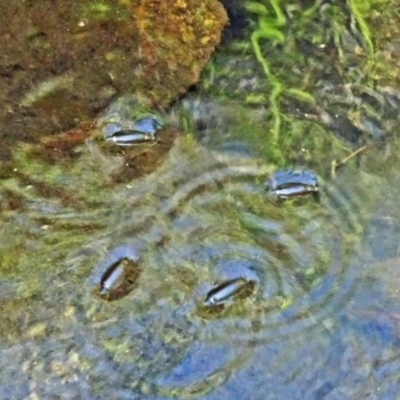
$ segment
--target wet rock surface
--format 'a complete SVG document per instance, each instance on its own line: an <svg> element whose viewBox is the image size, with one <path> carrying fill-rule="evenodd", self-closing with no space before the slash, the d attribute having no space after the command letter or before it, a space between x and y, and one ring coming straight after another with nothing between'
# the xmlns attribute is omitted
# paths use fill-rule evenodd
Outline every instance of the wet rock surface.
<svg viewBox="0 0 400 400"><path fill-rule="evenodd" d="M113 99L127 93L141 94L163 108L198 80L200 72L218 43L221 31L227 20L223 7L215 0L170 2L144 1L106 1L101 3L90 0L79 2L60 0L50 3L43 1L3 2L0 7L1 58L0 63L0 129L2 141L29 140L58 131L65 131L83 121L91 119Z"/></svg>

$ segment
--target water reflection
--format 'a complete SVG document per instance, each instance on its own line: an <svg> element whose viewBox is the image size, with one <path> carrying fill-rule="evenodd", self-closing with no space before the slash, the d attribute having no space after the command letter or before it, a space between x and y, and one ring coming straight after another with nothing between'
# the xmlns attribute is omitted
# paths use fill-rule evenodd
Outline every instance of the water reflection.
<svg viewBox="0 0 400 400"><path fill-rule="evenodd" d="M373 256L363 245L362 238L375 192L368 190L364 174L344 174L336 181L324 184L320 204L314 201L290 202L277 205L268 201L263 182L273 169L265 161L232 152L218 153L205 149L188 137L180 137L157 172L130 185L106 186L90 151L84 147L73 171L55 170L50 174L39 164L21 165L49 185L68 181L67 189L83 200L67 205L56 198L43 198L37 195L35 186L28 188L18 181L9 180L4 186L20 197L25 212L9 210L2 215L4 238L1 300L3 309L0 326L2 345L0 394L4 397L51 396L61 384L60 398L86 397L127 398L257 398L269 393L269 398L363 398L360 391L373 390L379 383L390 398L397 363L398 325L396 290L387 291L383 276L392 274L395 264L380 264L380 270L370 265ZM113 302L94 294L109 276L107 270L121 259L127 259L142 267L133 285ZM201 307L207 295L217 283L241 278L255 281L252 294L226 304L222 309L209 312ZM386 240L370 230L365 234L366 242ZM11 385L16 367L20 375L18 387ZM397 210L388 198L387 213Z"/></svg>

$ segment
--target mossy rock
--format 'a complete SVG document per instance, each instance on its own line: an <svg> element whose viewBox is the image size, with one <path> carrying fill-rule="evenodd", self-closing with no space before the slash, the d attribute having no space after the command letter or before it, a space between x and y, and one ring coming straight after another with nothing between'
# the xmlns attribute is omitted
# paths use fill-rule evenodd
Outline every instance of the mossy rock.
<svg viewBox="0 0 400 400"><path fill-rule="evenodd" d="M0 6L0 32L2 39L2 56L0 62L0 105L5 111L0 119L0 130L3 134L2 140L29 140L57 131L65 131L75 126L80 122L91 119L114 98L130 93L144 95L154 104L164 107L184 92L199 79L199 74L219 41L222 29L227 21L225 10L216 0L185 0L173 2L139 1L86 0L78 2L67 0L57 0L51 3L42 0L12 3L3 1Z"/></svg>

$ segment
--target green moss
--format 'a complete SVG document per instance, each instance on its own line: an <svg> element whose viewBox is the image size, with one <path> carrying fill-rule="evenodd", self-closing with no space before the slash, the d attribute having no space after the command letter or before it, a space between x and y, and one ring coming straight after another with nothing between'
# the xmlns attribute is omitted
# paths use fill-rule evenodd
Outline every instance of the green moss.
<svg viewBox="0 0 400 400"><path fill-rule="evenodd" d="M244 137L251 148L272 162L280 166L300 163L328 171L333 160L346 158L354 149L353 144L342 139L334 129L323 121L320 110L325 110L333 116L337 115L345 120L361 109L355 105L338 104L328 97L321 97L321 91L348 86L359 85L373 89L377 78L398 74L383 57L377 57L376 38L385 36L385 27L376 25L375 21L390 13L381 0L326 3L320 0L306 6L295 0L280 1L245 1L248 22L245 38L221 49L203 73L202 86L207 93L232 107L232 102L239 114L232 135L237 138ZM366 103L360 107L365 116L379 121L383 119L381 110ZM250 120L263 109L263 120ZM326 160L327 152L332 155L332 159ZM255 108L254 113L248 111L249 107ZM238 104L243 104L242 112ZM253 115L249 119L246 114Z"/></svg>
<svg viewBox="0 0 400 400"><path fill-rule="evenodd" d="M360 29L360 31L365 42L368 50L369 56L372 57L374 53L374 47L372 41L372 35L369 27L365 19L365 15L369 12L373 3L365 0L349 0L349 5L353 15Z"/></svg>

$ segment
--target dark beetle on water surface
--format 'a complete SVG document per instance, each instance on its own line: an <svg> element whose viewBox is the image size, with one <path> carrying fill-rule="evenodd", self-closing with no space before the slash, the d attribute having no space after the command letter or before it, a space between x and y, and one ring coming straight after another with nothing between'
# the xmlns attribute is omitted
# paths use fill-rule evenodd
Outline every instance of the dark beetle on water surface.
<svg viewBox="0 0 400 400"><path fill-rule="evenodd" d="M217 286L208 292L207 296L203 303L205 307L214 306L225 304L228 300L241 294L249 292L249 289L254 289L254 283L244 278L239 278L237 279L228 281L221 284Z"/></svg>
<svg viewBox="0 0 400 400"><path fill-rule="evenodd" d="M132 290L140 273L140 269L139 265L129 258L121 258L109 266L102 276L100 282L100 286L98 293L100 296L109 300L115 300L125 296Z"/></svg>
<svg viewBox="0 0 400 400"><path fill-rule="evenodd" d="M306 170L279 170L272 175L266 182L268 193L268 197L272 199L283 200L310 195L315 199L319 201L319 185L316 176L312 173ZM122 297L128 293L132 288L137 278L139 269L136 263L128 258L122 258L109 266L101 278L99 294L103 297L110 299L117 299ZM202 305L208 307L218 306L226 304L230 299L240 297L245 297L250 294L254 288L254 282L242 277L235 279L231 279L219 284L209 291ZM146 135L151 135L151 132L144 132L148 127L146 122L140 122L143 133L132 132L116 132L111 138L121 137L121 142L137 141L140 138L144 139Z"/></svg>
<svg viewBox="0 0 400 400"><path fill-rule="evenodd" d="M149 116L140 117L129 126L121 126L114 122L104 126L102 131L105 135L105 140L121 146L129 146L138 144L155 142L157 141L156 132L163 127L162 120L154 116L149 115Z"/></svg>
<svg viewBox="0 0 400 400"><path fill-rule="evenodd" d="M296 198L308 195L312 195L315 200L319 201L319 184L317 178L313 173L306 170L279 170L274 173L265 183L267 187L269 197L273 199L285 200L292 198Z"/></svg>

